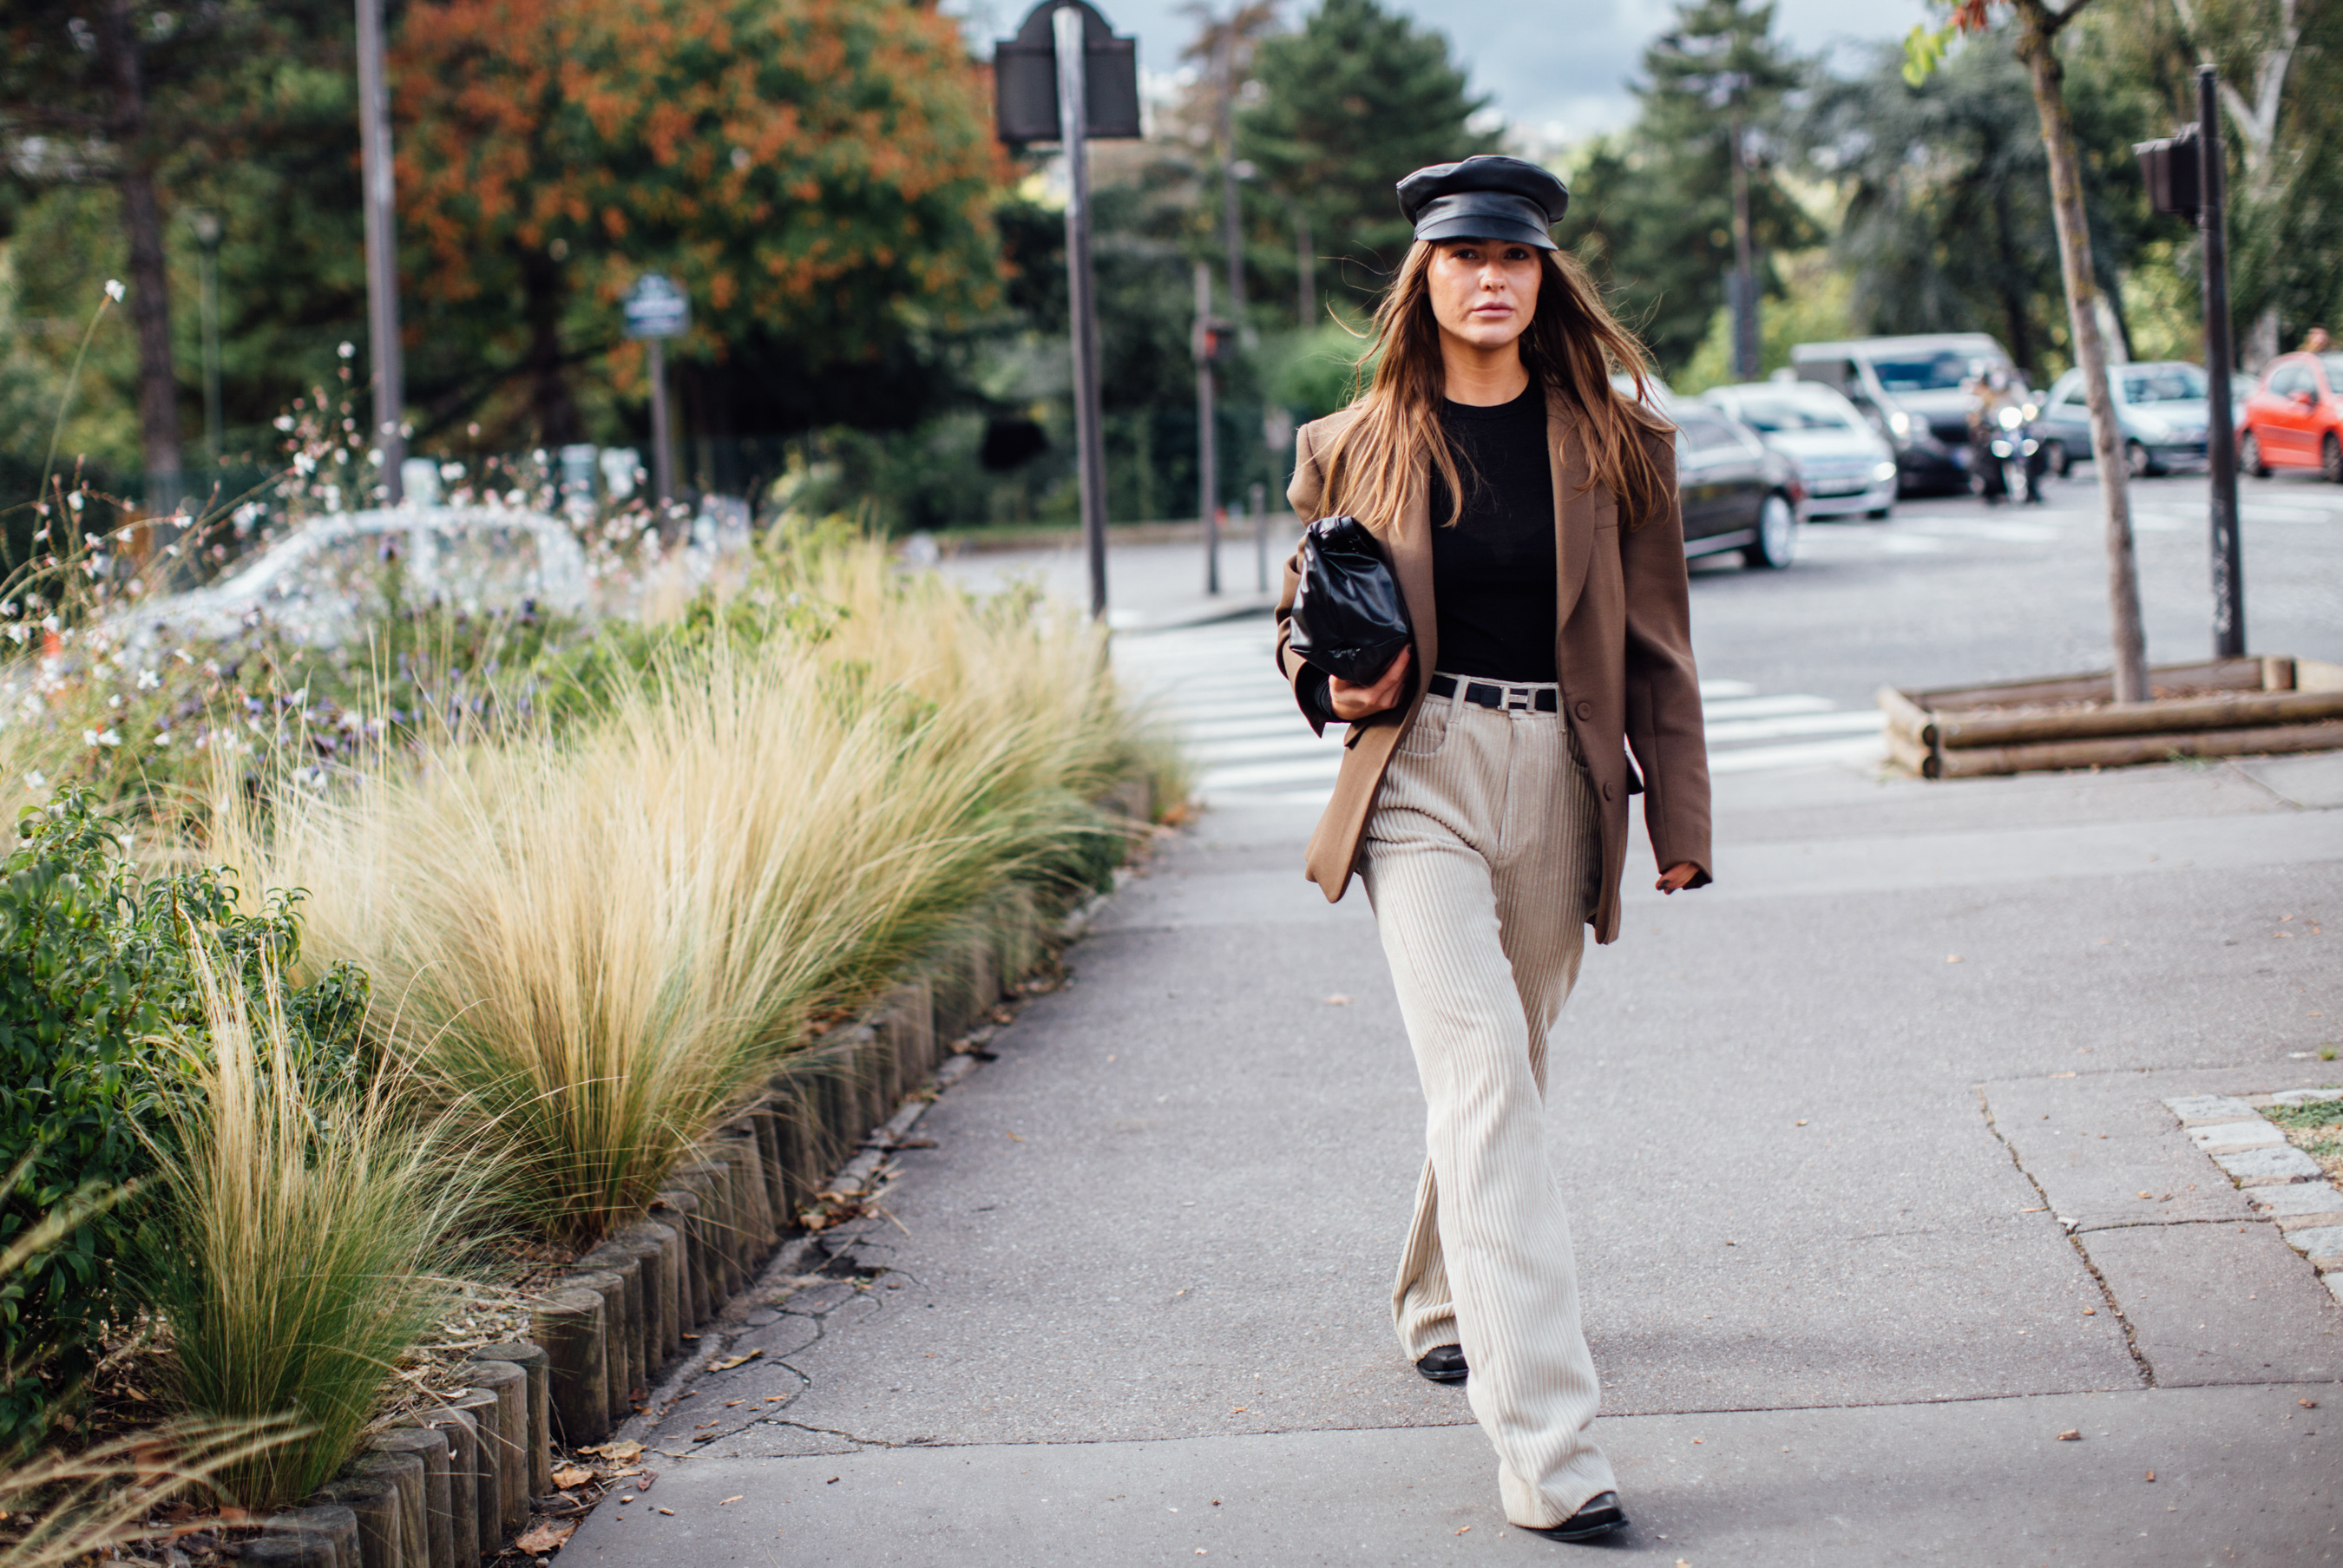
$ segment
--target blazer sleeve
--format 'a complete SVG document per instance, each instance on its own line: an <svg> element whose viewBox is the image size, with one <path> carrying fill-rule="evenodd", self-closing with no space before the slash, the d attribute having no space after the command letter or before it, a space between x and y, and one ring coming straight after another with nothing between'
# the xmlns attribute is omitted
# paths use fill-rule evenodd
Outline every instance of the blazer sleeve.
<svg viewBox="0 0 2343 1568"><path fill-rule="evenodd" d="M1711 803L1701 698L1689 631L1688 579L1671 434L1655 432L1644 437L1664 478L1664 503L1655 515L1619 530L1625 605L1625 729L1628 744L1644 778L1646 825L1660 869L1689 861L1698 869L1690 887L1712 881Z"/></svg>
<svg viewBox="0 0 2343 1568"><path fill-rule="evenodd" d="M1316 734L1322 734L1327 722L1342 722L1332 712L1326 674L1292 652L1288 645L1292 630L1291 616L1301 581L1301 558L1298 550L1285 560L1276 620L1275 655L1279 668L1293 690L1298 707ZM1302 425L1296 434L1296 467L1286 494L1296 517L1305 523L1317 519L1324 479L1316 455L1317 424Z"/></svg>

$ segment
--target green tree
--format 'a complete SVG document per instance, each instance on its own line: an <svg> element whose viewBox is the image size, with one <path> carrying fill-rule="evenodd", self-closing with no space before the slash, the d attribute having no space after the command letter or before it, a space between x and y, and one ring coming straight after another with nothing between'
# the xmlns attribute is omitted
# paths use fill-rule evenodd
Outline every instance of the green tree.
<svg viewBox="0 0 2343 1568"><path fill-rule="evenodd" d="M1759 255L1805 248L1820 237L1813 219L1781 183L1779 166L1784 103L1808 68L1773 36L1774 6L1735 0L1684 0L1673 25L1644 52L1638 120L1628 131L1596 144L1575 171L1572 215L1565 231L1596 263L1664 371L1681 367L1695 354L1726 294L1726 278L1735 265L1733 136L1737 125L1743 132L1752 237ZM1761 259L1757 275L1764 292L1779 296L1781 281L1771 263Z"/></svg>
<svg viewBox="0 0 2343 1568"><path fill-rule="evenodd" d="M1871 69L1854 78L1820 80L1789 125L1815 173L1835 187L1844 215L1831 249L1851 283L1850 308L1857 331L1883 333L1980 330L1993 333L2040 384L2072 363L2044 148L2026 69L2006 47L1965 47L1916 85L1905 79L1901 47L1880 51ZM2095 74L2079 75L2071 90L2097 276L2121 320L2119 276L2150 231L2131 150L2143 105L2123 84Z"/></svg>
<svg viewBox="0 0 2343 1568"><path fill-rule="evenodd" d="M1471 93L1465 73L1452 61L1445 38L1367 0L1325 0L1296 34L1262 41L1253 58L1261 99L1237 115L1239 155L1254 166L1270 204L1307 227L1316 256L1332 260L1337 288L1355 306L1371 302L1404 256L1411 231L1398 212L1393 186L1409 172L1428 165L1499 150L1497 132L1473 128L1489 99Z"/></svg>
<svg viewBox="0 0 2343 1568"><path fill-rule="evenodd" d="M2098 80L2128 87L2140 99L2131 128L2135 139L2164 136L2197 117L2196 68L2201 61L2219 67L2223 136L2229 161L2228 208L2232 300L2244 361L2256 368L2313 324L2343 319L2343 205L2331 198L2343 186L2343 5L2302 0L2117 0L2112 7L2085 16L2076 28L2074 87ZM2166 234L2186 233L2167 219Z"/></svg>
<svg viewBox="0 0 2343 1568"><path fill-rule="evenodd" d="M980 78L950 20L930 9L877 0L423 0L409 9L392 55L402 213L417 249L419 368L446 387L423 426L484 415L504 435L550 444L584 436L580 367L599 360L618 397L638 403L644 391L641 353L619 339L618 301L637 275L654 268L672 274L693 298L693 332L676 346L703 432L722 417L741 431L784 431L838 421L906 426L930 407L937 338L964 327L997 296L998 247L989 212L1007 176ZM472 363L432 365L427 349L438 340L463 345Z"/></svg>

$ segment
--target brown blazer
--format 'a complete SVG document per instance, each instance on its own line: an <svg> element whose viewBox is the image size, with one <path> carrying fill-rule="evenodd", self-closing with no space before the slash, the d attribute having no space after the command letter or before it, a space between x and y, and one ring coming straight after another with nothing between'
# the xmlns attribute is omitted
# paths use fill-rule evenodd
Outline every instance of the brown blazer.
<svg viewBox="0 0 2343 1568"><path fill-rule="evenodd" d="M1601 943L1615 940L1620 921L1619 887L1626 860L1628 795L1643 791L1646 823L1661 869L1689 860L1700 869L1693 887L1711 879L1710 797L1700 696L1689 638L1687 578L1670 436L1656 430L1645 435L1667 484L1665 508L1638 528L1623 528L1609 488L1593 484L1574 430L1577 412L1564 397L1548 393L1548 421L1557 544L1557 660L1564 713L1579 738L1602 811L1603 891L1590 920ZM1414 628L1415 695L1402 710L1349 727L1345 755L1332 799L1308 845L1304 873L1334 902L1347 890L1371 809L1390 758L1421 708L1426 677L1438 667L1428 475L1421 477L1396 527L1371 525L1383 543ZM1296 470L1287 494L1299 518L1318 518L1324 481L1317 455L1353 416L1347 410L1303 427L1297 434ZM1287 647L1299 576L1299 555L1287 561L1278 615L1277 658L1290 683L1303 664ZM1630 769L1630 748L1642 776Z"/></svg>

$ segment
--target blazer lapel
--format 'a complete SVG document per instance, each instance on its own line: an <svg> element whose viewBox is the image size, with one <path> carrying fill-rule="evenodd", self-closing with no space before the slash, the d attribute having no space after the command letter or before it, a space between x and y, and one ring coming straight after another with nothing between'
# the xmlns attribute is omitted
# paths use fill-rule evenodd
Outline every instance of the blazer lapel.
<svg viewBox="0 0 2343 1568"><path fill-rule="evenodd" d="M1593 553L1597 492L1588 487L1591 477L1581 442L1572 438L1577 418L1564 394L1549 388L1547 399L1547 437L1552 472L1556 538L1557 585L1556 634L1568 622L1584 582Z"/></svg>
<svg viewBox="0 0 2343 1568"><path fill-rule="evenodd" d="M1428 500L1428 467L1419 473L1401 512L1390 548L1393 575L1401 589L1413 627L1419 665L1413 680L1419 696L1437 664L1437 626Z"/></svg>

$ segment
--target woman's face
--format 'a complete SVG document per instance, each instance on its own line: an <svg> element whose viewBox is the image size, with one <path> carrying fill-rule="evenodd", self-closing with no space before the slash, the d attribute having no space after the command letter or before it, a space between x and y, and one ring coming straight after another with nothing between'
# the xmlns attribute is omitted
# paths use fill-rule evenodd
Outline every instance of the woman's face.
<svg viewBox="0 0 2343 1568"><path fill-rule="evenodd" d="M1540 254L1534 247L1518 243L1465 239L1436 242L1427 277L1430 303L1441 332L1483 351L1504 347L1522 336L1534 313L1542 275Z"/></svg>

